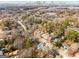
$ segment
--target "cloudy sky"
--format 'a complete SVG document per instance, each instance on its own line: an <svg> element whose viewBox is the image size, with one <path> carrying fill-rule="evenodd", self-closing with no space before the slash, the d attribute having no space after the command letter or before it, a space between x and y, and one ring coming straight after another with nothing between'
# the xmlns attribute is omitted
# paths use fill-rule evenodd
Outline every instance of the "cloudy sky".
<svg viewBox="0 0 79 59"><path fill-rule="evenodd" d="M79 0L0 0L1 1L6 1L4 2L11 1L79 1Z"/></svg>

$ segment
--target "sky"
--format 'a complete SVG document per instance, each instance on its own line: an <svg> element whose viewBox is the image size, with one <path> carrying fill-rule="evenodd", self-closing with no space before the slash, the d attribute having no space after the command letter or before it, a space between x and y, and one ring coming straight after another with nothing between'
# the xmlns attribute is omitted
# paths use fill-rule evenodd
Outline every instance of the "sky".
<svg viewBox="0 0 79 59"><path fill-rule="evenodd" d="M0 2L3 1L5 2L10 1L79 1L79 0L0 0Z"/></svg>

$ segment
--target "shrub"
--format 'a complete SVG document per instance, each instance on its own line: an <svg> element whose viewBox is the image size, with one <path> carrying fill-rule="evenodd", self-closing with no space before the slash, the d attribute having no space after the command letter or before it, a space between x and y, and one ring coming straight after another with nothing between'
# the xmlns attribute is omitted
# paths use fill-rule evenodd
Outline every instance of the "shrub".
<svg viewBox="0 0 79 59"><path fill-rule="evenodd" d="M21 18L24 20L26 20L28 16L26 15Z"/></svg>
<svg viewBox="0 0 79 59"><path fill-rule="evenodd" d="M4 40L0 40L0 47L4 47L5 45L5 41Z"/></svg>
<svg viewBox="0 0 79 59"><path fill-rule="evenodd" d="M64 29L61 25L60 28L56 28L54 32L53 31L54 35L56 35L58 37L62 36L64 32Z"/></svg>
<svg viewBox="0 0 79 59"><path fill-rule="evenodd" d="M78 36L79 36L79 32L78 32L74 30L70 30L65 33L65 38L71 40L75 40L73 41L77 40Z"/></svg>
<svg viewBox="0 0 79 59"><path fill-rule="evenodd" d="M55 35L57 35L59 37L63 35L64 35L65 29L68 28L66 27L70 25L70 22L75 22L71 19L65 19L65 20L60 22L56 22L54 26L54 31Z"/></svg>
<svg viewBox="0 0 79 59"><path fill-rule="evenodd" d="M45 29L46 27L47 32L51 33L53 30L54 26L54 22L52 21L44 21L43 23L42 21L42 25Z"/></svg>
<svg viewBox="0 0 79 59"><path fill-rule="evenodd" d="M25 40L24 45L25 48L29 48L32 47L33 43L32 45L32 40L28 38L28 39Z"/></svg>
<svg viewBox="0 0 79 59"><path fill-rule="evenodd" d="M70 23L69 25L70 20L67 20L63 21L63 26L66 27L70 25Z"/></svg>
<svg viewBox="0 0 79 59"><path fill-rule="evenodd" d="M14 41L12 40L6 40L6 42L5 40L6 44L13 44Z"/></svg>
<svg viewBox="0 0 79 59"><path fill-rule="evenodd" d="M64 27L62 23L56 22L54 26L54 30L53 33L58 37L62 36L64 32L65 27Z"/></svg>
<svg viewBox="0 0 79 59"><path fill-rule="evenodd" d="M59 49L62 45L62 41L60 40L55 41L57 42L53 42L54 46L59 47Z"/></svg>

